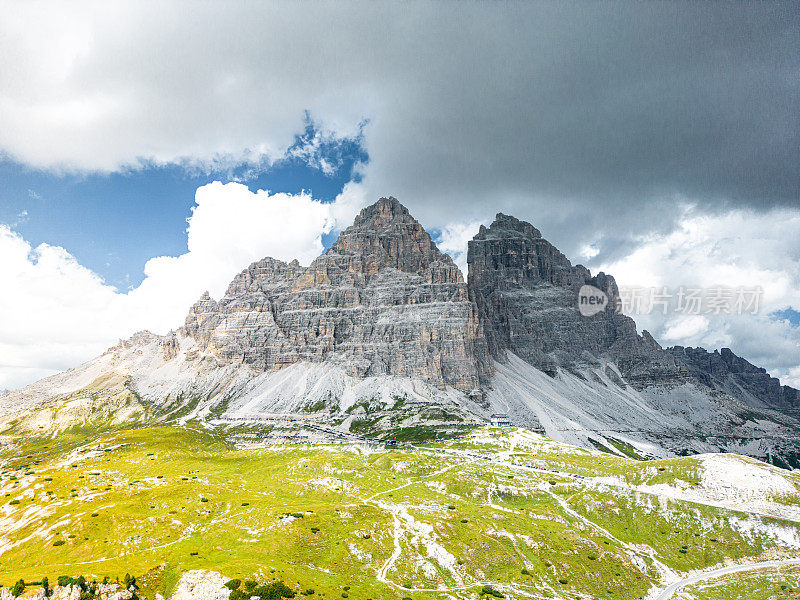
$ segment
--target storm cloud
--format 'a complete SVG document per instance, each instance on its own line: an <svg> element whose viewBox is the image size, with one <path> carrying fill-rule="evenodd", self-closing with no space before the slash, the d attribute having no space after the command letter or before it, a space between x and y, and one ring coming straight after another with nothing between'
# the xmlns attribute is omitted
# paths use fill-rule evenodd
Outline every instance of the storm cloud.
<svg viewBox="0 0 800 600"><path fill-rule="evenodd" d="M164 161L281 154L301 127L305 109L329 130L351 133L366 118L370 185L419 205L432 221L441 221L436 204L466 204L475 199L513 205L534 198L622 205L678 195L702 202L768 206L798 202L798 106L800 98L800 25L798 4L625 3L473 3L215 5L194 2L164 6L157 3L5 6L0 47L5 65L0 71L0 145L11 157L38 166L110 171L146 158Z"/></svg>

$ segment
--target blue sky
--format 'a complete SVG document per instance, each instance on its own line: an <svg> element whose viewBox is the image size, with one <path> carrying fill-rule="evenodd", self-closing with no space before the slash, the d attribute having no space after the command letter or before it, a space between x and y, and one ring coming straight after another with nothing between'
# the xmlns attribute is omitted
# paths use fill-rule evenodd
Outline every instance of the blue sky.
<svg viewBox="0 0 800 600"><path fill-rule="evenodd" d="M227 166L223 169L199 168L174 164L164 165L142 162L138 167L111 173L70 174L30 168L6 158L0 162L0 222L10 225L34 246L43 243L62 246L82 264L103 277L106 282L123 291L138 286L144 277L143 265L154 256L177 256L187 251L186 219L190 216L197 188L213 181L239 181L253 190L298 193L304 190L323 202L332 202L348 181L358 182L360 177L357 167L369 161L360 136L345 138L328 138L312 144L319 133L309 121L304 132L295 136L295 143L288 149L286 157L273 162ZM325 248L332 244L335 233L322 237Z"/></svg>

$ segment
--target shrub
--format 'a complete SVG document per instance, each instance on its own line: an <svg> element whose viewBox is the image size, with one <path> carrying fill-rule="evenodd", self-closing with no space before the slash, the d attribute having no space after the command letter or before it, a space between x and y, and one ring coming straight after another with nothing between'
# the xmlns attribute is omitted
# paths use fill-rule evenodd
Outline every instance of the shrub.
<svg viewBox="0 0 800 600"><path fill-rule="evenodd" d="M19 579L14 585L11 590L12 596L17 597L24 593L25 587L25 583L23 579Z"/></svg>
<svg viewBox="0 0 800 600"><path fill-rule="evenodd" d="M257 582L252 580L246 580L244 584L246 590L251 591L257 586Z"/></svg>
<svg viewBox="0 0 800 600"><path fill-rule="evenodd" d="M461 519L461 523L467 523L468 521L468 519L464 518L465 519Z"/></svg>
<svg viewBox="0 0 800 600"><path fill-rule="evenodd" d="M53 546L60 546L65 544L65 541L63 540L56 540L53 544Z"/></svg>
<svg viewBox="0 0 800 600"><path fill-rule="evenodd" d="M246 507L244 506L249 506L249 503L247 502L242 502L241 506Z"/></svg>
<svg viewBox="0 0 800 600"><path fill-rule="evenodd" d="M568 580L564 578L561 578L558 580L560 584L566 585L568 582Z"/></svg>
<svg viewBox="0 0 800 600"><path fill-rule="evenodd" d="M488 595L492 596L496 598L503 598L505 597L502 593L495 589L490 585L485 585L481 591L481 595Z"/></svg>
<svg viewBox="0 0 800 600"><path fill-rule="evenodd" d="M99 516L99 513L93 513L92 512L91 517L95 517Z"/></svg>
<svg viewBox="0 0 800 600"><path fill-rule="evenodd" d="M450 510L454 510L457 508L453 505L449 505L448 508Z"/></svg>
<svg viewBox="0 0 800 600"><path fill-rule="evenodd" d="M10 505L19 505L20 503L20 501L16 499L9 502Z"/></svg>
<svg viewBox="0 0 800 600"><path fill-rule="evenodd" d="M190 556L197 556L198 554L198 552L192 552L191 551Z"/></svg>
<svg viewBox="0 0 800 600"><path fill-rule="evenodd" d="M58 586L65 587L71 585L74 581L72 577L66 575L62 575L58 577L57 582Z"/></svg>
<svg viewBox="0 0 800 600"><path fill-rule="evenodd" d="M225 584L225 587L232 591L237 589L239 588L241 584L241 580L239 579L232 579Z"/></svg>
<svg viewBox="0 0 800 600"><path fill-rule="evenodd" d="M206 503L210 501L206 498L203 497L199 500L203 503Z"/></svg>
<svg viewBox="0 0 800 600"><path fill-rule="evenodd" d="M529 571L525 568L522 568L521 570L521 574L524 575L529 575Z"/></svg>

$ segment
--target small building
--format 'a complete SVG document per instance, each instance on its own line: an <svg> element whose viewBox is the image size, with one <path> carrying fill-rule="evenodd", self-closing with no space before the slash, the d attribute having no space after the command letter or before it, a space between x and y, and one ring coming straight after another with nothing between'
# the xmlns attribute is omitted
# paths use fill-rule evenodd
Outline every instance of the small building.
<svg viewBox="0 0 800 600"><path fill-rule="evenodd" d="M508 415L506 414L492 414L490 418L490 427L511 427L512 423Z"/></svg>

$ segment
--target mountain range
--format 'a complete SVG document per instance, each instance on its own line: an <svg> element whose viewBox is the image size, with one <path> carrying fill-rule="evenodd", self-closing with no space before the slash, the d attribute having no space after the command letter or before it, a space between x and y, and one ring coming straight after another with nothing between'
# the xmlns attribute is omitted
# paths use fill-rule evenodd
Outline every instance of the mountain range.
<svg viewBox="0 0 800 600"><path fill-rule="evenodd" d="M746 454L784 466L800 467L800 393L727 349L709 352L701 348L662 348L645 330L639 335L634 320L616 310L620 295L614 277L573 264L532 225L501 213L469 242L467 282L450 256L441 252L421 224L395 198L383 198L362 211L331 247L308 266L264 257L237 275L219 301L205 293L190 310L182 328L163 336L141 331L83 365L4 395L0 401L0 428L8 432L54 432L78 426L107 426L130 421L153 423L197 419L213 424L248 418L302 419L347 431L382 436L456 432L485 422L492 413L506 413L514 424L539 431L556 440L624 455L649 458L719 451ZM609 304L595 315L585 316L578 311L578 292L586 284L604 292Z"/></svg>

